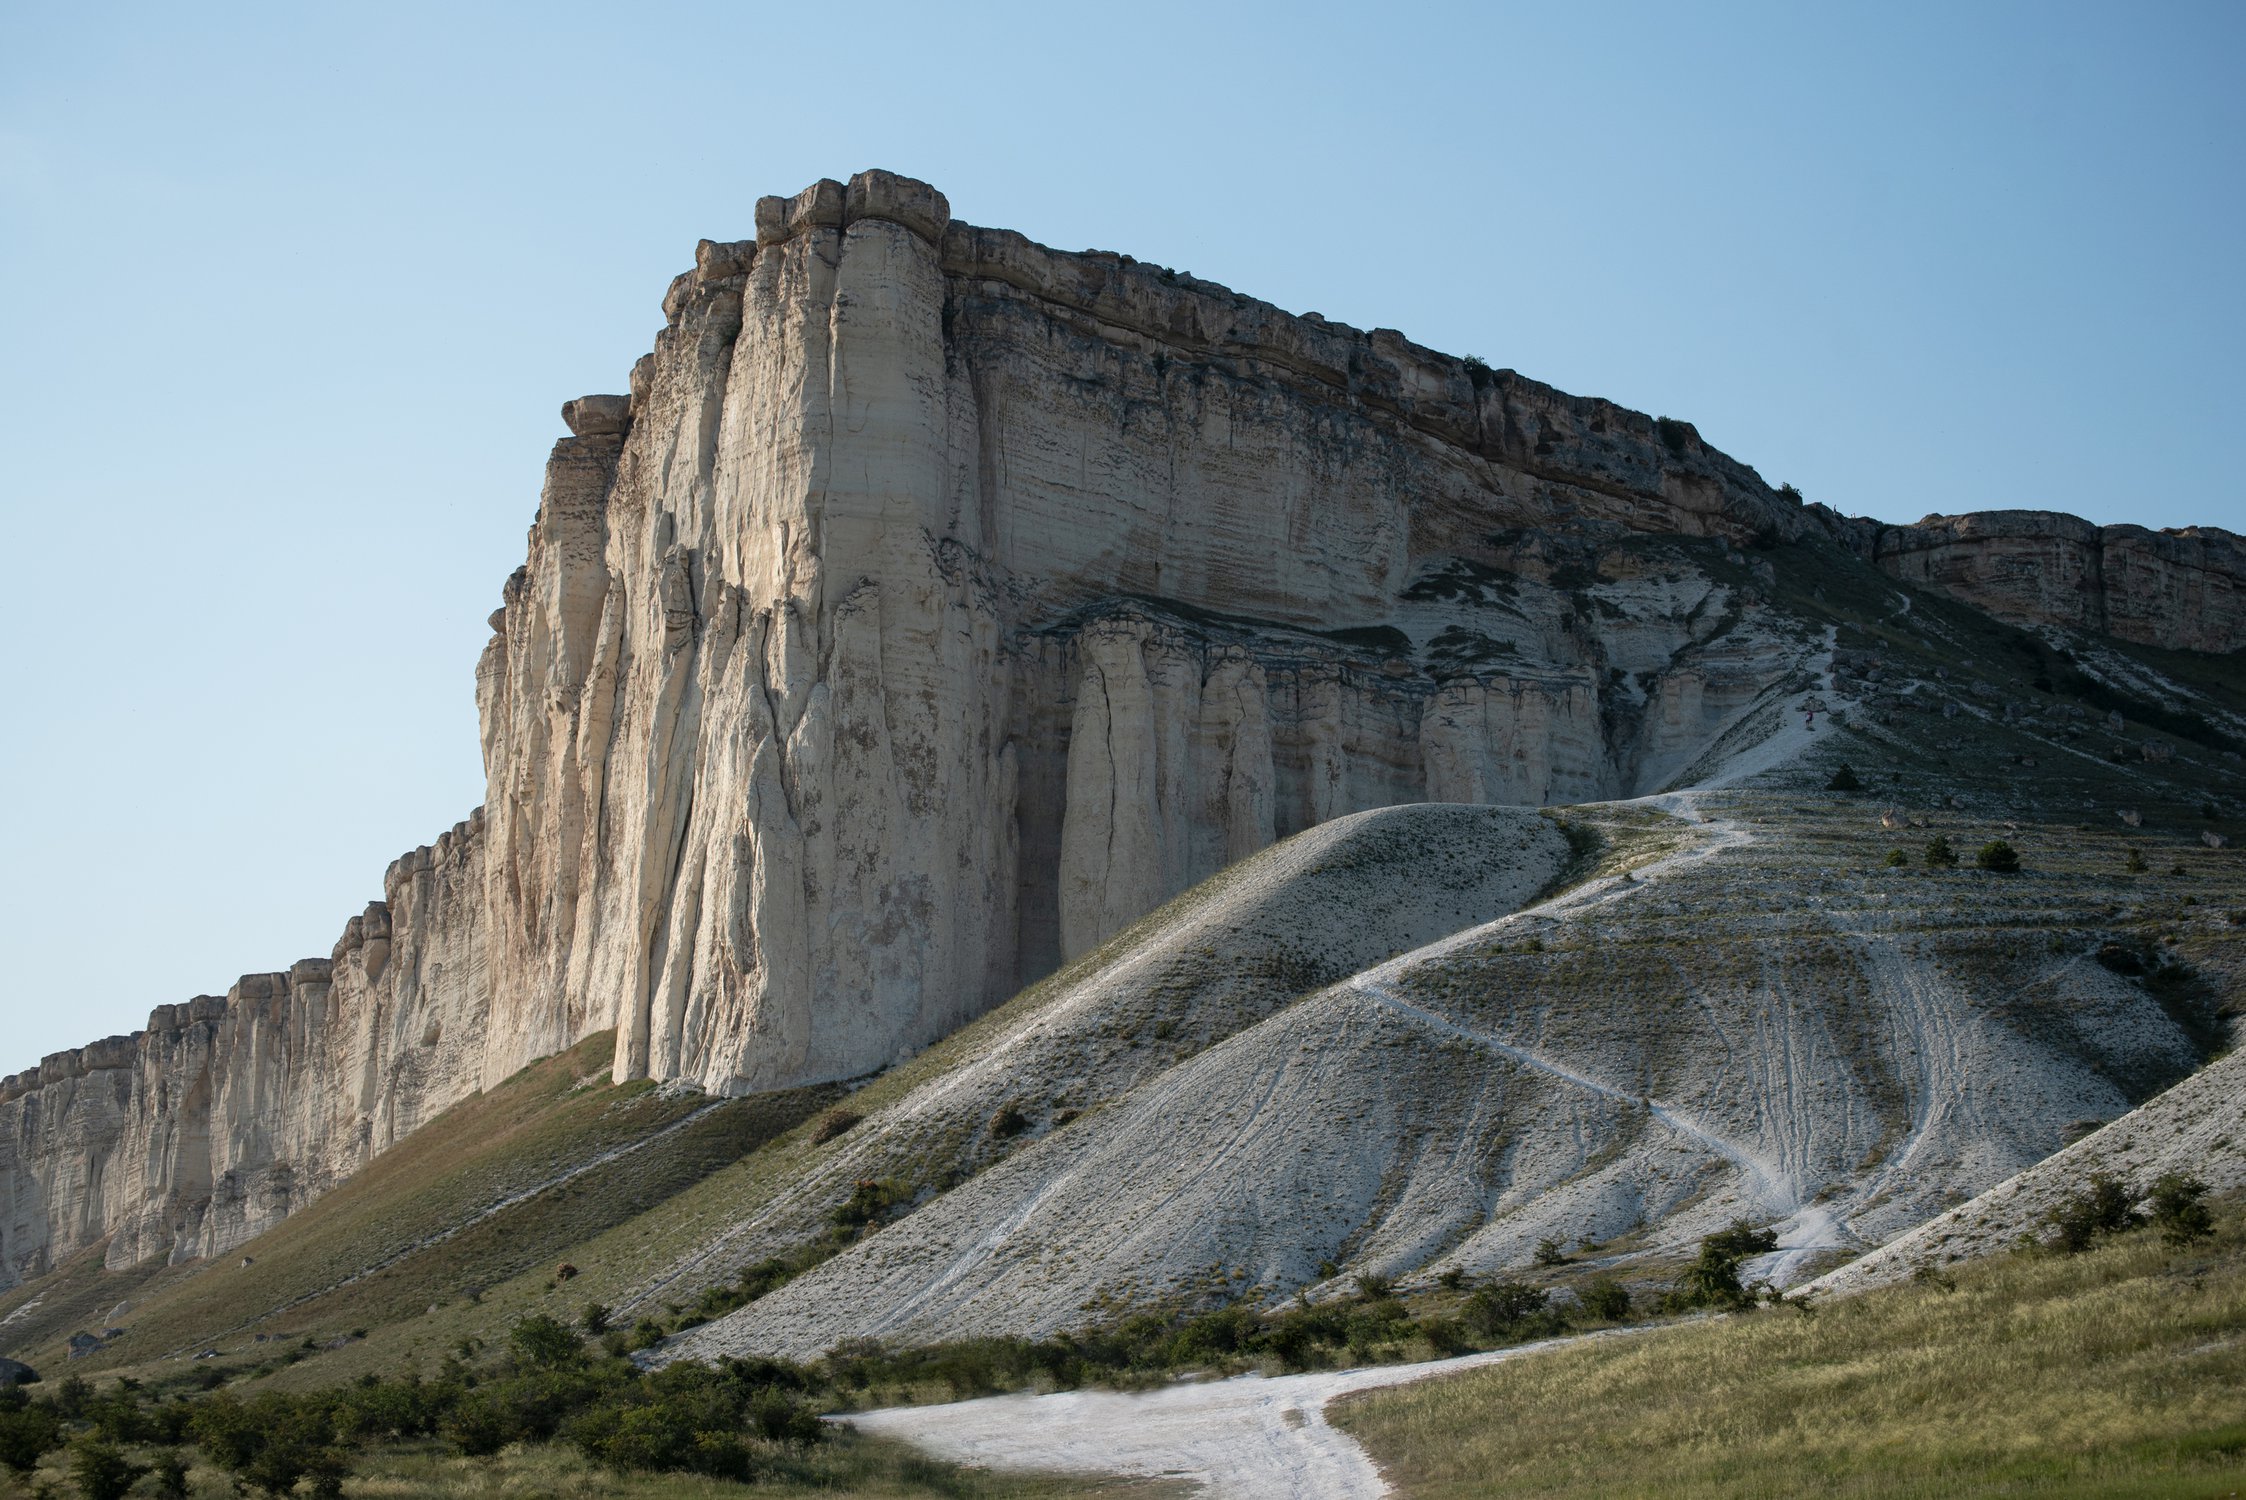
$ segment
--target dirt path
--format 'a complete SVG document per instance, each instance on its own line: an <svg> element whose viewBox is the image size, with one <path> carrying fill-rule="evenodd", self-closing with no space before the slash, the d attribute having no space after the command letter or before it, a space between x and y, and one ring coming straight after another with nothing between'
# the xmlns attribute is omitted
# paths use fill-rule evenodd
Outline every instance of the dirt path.
<svg viewBox="0 0 2246 1500"><path fill-rule="evenodd" d="M1077 1472L1180 1480L1197 1485L1212 1500L1366 1500L1389 1493L1377 1468L1357 1442L1327 1422L1325 1405L1339 1395L1458 1372L1609 1333L1594 1333L1431 1362L1267 1378L1251 1375L1132 1393L1091 1390L1038 1395L1022 1394L931 1406L893 1408L841 1417L866 1432L897 1438L944 1459L1002 1470Z"/></svg>

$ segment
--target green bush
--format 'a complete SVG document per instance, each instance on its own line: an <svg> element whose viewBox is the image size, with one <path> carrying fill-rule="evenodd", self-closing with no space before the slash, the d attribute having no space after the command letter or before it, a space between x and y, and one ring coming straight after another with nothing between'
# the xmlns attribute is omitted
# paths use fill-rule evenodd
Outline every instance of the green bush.
<svg viewBox="0 0 2246 1500"><path fill-rule="evenodd" d="M2169 1245L2181 1246L2212 1235L2214 1228L2213 1216L2202 1200L2208 1191L2204 1182L2186 1173L2171 1171L2155 1180L2150 1195L2150 1220Z"/></svg>
<svg viewBox="0 0 2246 1500"><path fill-rule="evenodd" d="M844 1108L834 1108L823 1115L813 1129L811 1140L814 1145L823 1145L837 1138L861 1122L864 1116Z"/></svg>
<svg viewBox="0 0 2246 1500"><path fill-rule="evenodd" d="M1976 855L1976 866L1982 870L2000 873L2017 873L2022 865L2015 849L2006 841L1999 838L1984 845Z"/></svg>
<svg viewBox="0 0 2246 1500"><path fill-rule="evenodd" d="M70 1467L72 1477L85 1500L120 1500L148 1470L146 1466L132 1463L118 1447L97 1437L86 1437L73 1444Z"/></svg>
<svg viewBox="0 0 2246 1500"><path fill-rule="evenodd" d="M1927 867L1931 869L1955 867L1959 860L1946 837L1938 834L1927 842L1924 856Z"/></svg>
<svg viewBox="0 0 2246 1500"><path fill-rule="evenodd" d="M1558 1242L1554 1239L1547 1237L1539 1241L1533 1253L1533 1259L1538 1266L1552 1267L1568 1264L1568 1259Z"/></svg>
<svg viewBox="0 0 2246 1500"><path fill-rule="evenodd" d="M2049 1210L2045 1221L2054 1231L2052 1247L2068 1255L2087 1250L2096 1240L2142 1226L2144 1219L2133 1208L2131 1195L2119 1180L2106 1173L2095 1173L2082 1187Z"/></svg>
<svg viewBox="0 0 2246 1500"><path fill-rule="evenodd" d="M1775 1250L1778 1236L1772 1228L1757 1228L1744 1220L1736 1220L1724 1230L1703 1238L1698 1259L1687 1269L1666 1300L1673 1310L1708 1307L1738 1309L1753 1305L1754 1294L1741 1283L1739 1267L1747 1258Z"/></svg>
<svg viewBox="0 0 2246 1500"><path fill-rule="evenodd" d="M1853 792L1862 790L1862 783L1850 765L1844 762L1837 769L1826 785L1828 791Z"/></svg>
<svg viewBox="0 0 2246 1500"><path fill-rule="evenodd" d="M188 1465L177 1451L167 1450L156 1457L150 1468L151 1486L157 1500L187 1500L189 1493L187 1480Z"/></svg>
<svg viewBox="0 0 2246 1500"><path fill-rule="evenodd" d="M1462 1316L1463 1323L1488 1337L1498 1339L1517 1339L1537 1336L1557 1329L1549 1308L1549 1295L1544 1290L1506 1280L1480 1288L1468 1298Z"/></svg>
<svg viewBox="0 0 2246 1500"><path fill-rule="evenodd" d="M1896 868L1908 867L1909 859L1905 851L1900 848L1890 849L1885 861L1887 867Z"/></svg>
<svg viewBox="0 0 2246 1500"><path fill-rule="evenodd" d="M1617 1322L1627 1320L1632 1309L1631 1295L1625 1285L1610 1277L1599 1277L1579 1290L1578 1296L1585 1315L1598 1321Z"/></svg>
<svg viewBox="0 0 2246 1500"><path fill-rule="evenodd" d="M36 1468L42 1455L62 1445L64 1423L52 1404L45 1402L24 1402L11 1409L0 1408L0 1464L20 1474L27 1474Z"/></svg>
<svg viewBox="0 0 2246 1500"><path fill-rule="evenodd" d="M889 1179L859 1179L853 1185L851 1196L829 1213L829 1222L840 1231L860 1231L879 1226L899 1206L909 1201L911 1194L902 1184Z"/></svg>
<svg viewBox="0 0 2246 1500"><path fill-rule="evenodd" d="M299 1398L270 1392L247 1404L222 1391L200 1404L190 1425L199 1447L213 1463L234 1475L238 1489L254 1488L276 1497L289 1495L300 1481L310 1480L314 1496L337 1496L347 1465L337 1447L329 1412L330 1398L313 1396Z"/></svg>
<svg viewBox="0 0 2246 1500"><path fill-rule="evenodd" d="M597 1337L608 1332L611 1310L604 1304L594 1300L585 1304L580 1317L580 1325L587 1336Z"/></svg>
<svg viewBox="0 0 2246 1500"><path fill-rule="evenodd" d="M529 1368L550 1370L563 1368L577 1363L583 1358L583 1344L580 1335L559 1320L543 1314L535 1314L519 1320L509 1329L509 1341L518 1363Z"/></svg>

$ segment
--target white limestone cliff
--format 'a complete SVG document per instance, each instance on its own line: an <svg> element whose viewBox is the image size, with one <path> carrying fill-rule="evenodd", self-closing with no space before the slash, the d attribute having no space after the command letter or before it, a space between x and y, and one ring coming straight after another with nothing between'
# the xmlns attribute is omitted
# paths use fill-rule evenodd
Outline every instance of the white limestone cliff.
<svg viewBox="0 0 2246 1500"><path fill-rule="evenodd" d="M928 185L875 171L757 204L754 239L704 243L664 299L666 324L623 395L569 402L529 538L475 675L488 796L476 817L402 862L334 954L153 1015L149 1026L0 1082L0 1285L106 1239L110 1262L216 1254L310 1199L445 1105L593 1033L615 1028L614 1071L739 1092L866 1074L924 1046L1202 878L1290 833L1353 811L1424 800L1535 804L1650 792L1680 773L1809 649L1768 604L1767 575L1740 548L1798 536L1818 518L1676 424L1268 304L1115 254L1054 252L1013 234L959 224Z"/></svg>

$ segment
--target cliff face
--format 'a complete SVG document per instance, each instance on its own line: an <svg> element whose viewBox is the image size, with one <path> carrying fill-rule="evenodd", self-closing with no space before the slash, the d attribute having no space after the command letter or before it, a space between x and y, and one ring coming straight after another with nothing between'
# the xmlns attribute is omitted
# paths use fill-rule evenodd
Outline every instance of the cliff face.
<svg viewBox="0 0 2246 1500"><path fill-rule="evenodd" d="M528 543L477 671L486 808L400 865L333 955L155 1014L147 1031L53 1058L0 1085L0 1282L107 1237L111 1262L216 1254L322 1191L438 1108L598 1030L617 1028L614 1071L737 1092L864 1074L926 1044L1230 862L1338 814L1411 801L1547 804L1658 789L1804 660L1806 636L1765 608L1768 569L1738 550L1822 523L1677 424L1268 305L1110 253L1066 254L956 222L927 185L875 172L758 204L754 240L704 244L663 301L667 323L624 395L570 402ZM2153 632L2217 587L2175 566Z"/></svg>
<svg viewBox="0 0 2246 1500"><path fill-rule="evenodd" d="M481 676L490 785L493 1030L539 1052L614 1020L619 1075L685 1076L730 1091L862 1073L928 1042L1221 866L1301 827L1361 808L1433 798L1536 803L1628 791L1673 768L1793 664L1794 653L1750 624L1749 571L1727 542L1798 529L1801 514L1686 429L1459 364L1403 340L1308 320L1116 256L1056 254L1009 234L951 224L942 198L921 184L872 173L760 204L755 243L707 244L665 301L670 320L624 402L581 403L553 462L528 568L514 580ZM1621 544L1635 531L1679 539L1674 555L1636 556Z"/></svg>
<svg viewBox="0 0 2246 1500"><path fill-rule="evenodd" d="M2246 647L2246 542L2223 529L2194 527L2156 532L2130 525L2098 527L2071 515L2036 511L1996 511L1957 516L1931 516L1911 526L1878 528L1873 544L1873 561L1898 579L1933 588L2012 623L2106 633L2131 642L2223 653Z"/></svg>
<svg viewBox="0 0 2246 1500"><path fill-rule="evenodd" d="M486 1070L487 970L479 819L472 819L393 864L385 880L386 898L350 919L331 959L302 959L286 971L243 975L228 993L155 1008L144 1031L43 1058L38 1067L0 1080L0 1286L107 1238L106 1262L119 1267L160 1255L178 1261L219 1253L277 1222L497 1073Z"/></svg>

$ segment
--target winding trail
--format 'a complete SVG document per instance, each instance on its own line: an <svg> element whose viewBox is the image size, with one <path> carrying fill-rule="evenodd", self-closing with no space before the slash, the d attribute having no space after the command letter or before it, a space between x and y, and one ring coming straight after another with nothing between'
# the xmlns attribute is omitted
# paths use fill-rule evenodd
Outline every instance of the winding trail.
<svg viewBox="0 0 2246 1500"><path fill-rule="evenodd" d="M832 1418L871 1433L897 1438L944 1459L1002 1470L1033 1470L1172 1479L1194 1484L1211 1500L1359 1500L1388 1493L1385 1482L1365 1450L1326 1419L1325 1404L1342 1395L1464 1371L1587 1339L1627 1336L1610 1330L1436 1361L1274 1377L1248 1375L1132 1393L1094 1390L1002 1396L935 1406L893 1408Z"/></svg>

